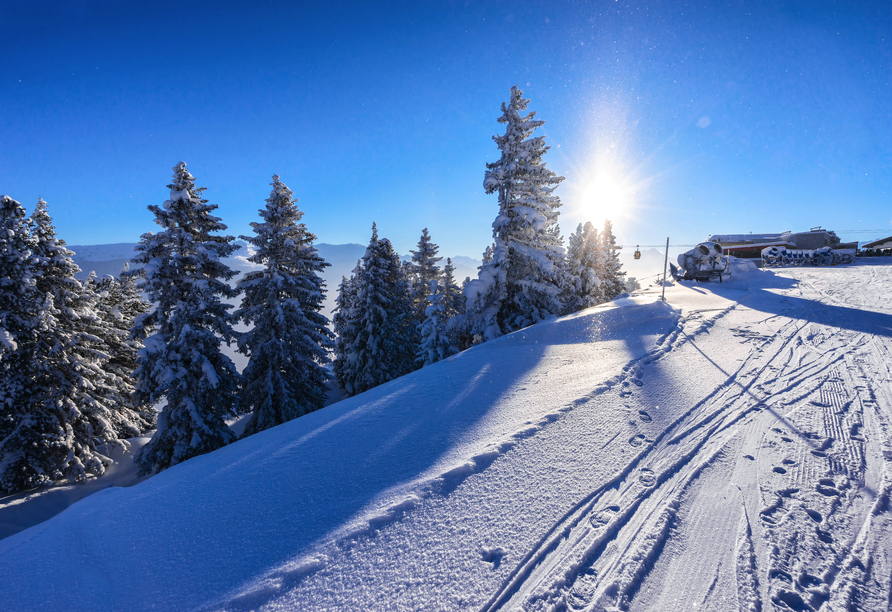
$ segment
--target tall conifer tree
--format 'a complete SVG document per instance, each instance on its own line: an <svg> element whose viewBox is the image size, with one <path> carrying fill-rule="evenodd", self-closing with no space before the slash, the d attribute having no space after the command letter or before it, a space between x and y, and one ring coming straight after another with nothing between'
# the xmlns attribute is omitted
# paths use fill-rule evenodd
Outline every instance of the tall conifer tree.
<svg viewBox="0 0 892 612"><path fill-rule="evenodd" d="M542 136L532 137L533 132L545 122L534 118L536 112L525 112L529 101L522 97L522 91L515 86L511 88L510 102L502 104L502 116L497 120L507 126L505 134L493 137L501 153L500 160L487 164L484 186L486 193L498 193L499 211L493 224L494 247L491 260L483 265L476 280L470 282L466 288L468 300L468 326L477 341L485 341L530 325L549 316L559 314L562 308L560 300L561 268L556 265L563 258L563 249L556 225L561 202L553 192L563 179L545 166L542 158L548 149Z"/></svg>
<svg viewBox="0 0 892 612"><path fill-rule="evenodd" d="M137 396L140 402L154 403L166 399L166 405L158 418L156 434L135 458L143 474L155 473L195 456L212 451L234 440L235 435L223 419L234 413L240 377L232 362L220 349L221 340L229 343L236 338L229 304L223 303L220 298L235 298L239 293L226 282L238 274L221 261L239 247L231 243L234 237L215 235L227 227L212 213L217 207L201 197L205 188L195 188L194 178L181 161L174 169L173 182L169 185L170 197L162 206L148 206L162 232L143 234L133 261L144 266L132 273L142 278L140 286L156 306L154 310L137 317L131 334L134 339L146 338L137 358Z"/></svg>
<svg viewBox="0 0 892 612"><path fill-rule="evenodd" d="M447 320L465 313L466 300L461 288L456 283L454 275L455 268L452 262L451 258L447 258L443 273L441 285L442 286L443 298L444 314Z"/></svg>
<svg viewBox="0 0 892 612"><path fill-rule="evenodd" d="M31 266L35 242L30 233L24 209L15 199L0 195L0 490L9 492L39 484L41 474L27 470L32 461L31 454L41 455L45 452L39 436L33 436L26 420L33 410L32 358L34 341L41 331L38 307L40 302ZM39 442L41 447L29 446L29 442Z"/></svg>
<svg viewBox="0 0 892 612"><path fill-rule="evenodd" d="M416 324L413 315L408 281L405 277L399 258L388 239L378 237L377 226L373 224L371 240L364 256L356 288L356 300L352 314L355 336L347 349L353 389L345 389L351 396L360 393L407 373L413 369L417 334Z"/></svg>
<svg viewBox="0 0 892 612"><path fill-rule="evenodd" d="M333 318L333 327L336 335L335 342L335 357L332 367L338 387L343 390L349 395L353 394L355 376L351 357L350 348L355 340L357 331L354 316L357 297L357 286L362 264L359 259L350 278L342 277L342 281L339 286Z"/></svg>
<svg viewBox="0 0 892 612"><path fill-rule="evenodd" d="M131 437L142 434L154 427L157 415L152 406L136 401L134 375L138 350L143 347L141 342L130 338L130 331L138 315L150 311L150 306L136 291L133 278L125 276L120 279L110 276L98 278L92 272L87 282L90 292L96 299L96 311L102 322L98 335L101 342L101 350L110 355L103 367L112 379L116 393L116 403L135 412L135 416L128 422L118 424L118 434L122 437ZM122 275L130 269L126 263Z"/></svg>
<svg viewBox="0 0 892 612"><path fill-rule="evenodd" d="M603 302L602 280L606 258L599 242L598 232L590 222L586 222L584 226L580 222L575 233L570 236L568 243L568 250L565 267L567 271L565 287L566 291L564 297L565 313L573 313Z"/></svg>
<svg viewBox="0 0 892 612"><path fill-rule="evenodd" d="M439 282L441 272L437 264L443 257L437 257L439 246L432 242L427 228L424 228L417 245L417 250L411 250L412 258L412 301L416 319L420 323L425 319L425 311L428 305L427 299L431 292L432 282Z"/></svg>
<svg viewBox="0 0 892 612"><path fill-rule="evenodd" d="M599 245L603 254L604 262L603 282L602 293L604 301L610 301L625 291L625 272L621 270L622 264L619 258L619 252L616 242L616 238L613 233L611 220L607 219L604 224L604 228L599 237Z"/></svg>
<svg viewBox="0 0 892 612"><path fill-rule="evenodd" d="M21 336L21 357L27 368L27 390L14 413L14 420L5 423L13 429L5 431L2 447L4 470L2 486L8 490L47 484L62 478L81 483L91 475L101 475L110 461L105 454L110 445L127 446L121 438L139 434L147 425L140 417L121 402L121 381L105 368L110 357L103 342L108 330L96 309L97 297L74 277L79 270L63 240L58 239L45 203L41 198L29 220L27 232L31 241L30 271L34 281L33 291L28 283L22 288L33 297L38 323L32 334Z"/></svg>
<svg viewBox="0 0 892 612"><path fill-rule="evenodd" d="M320 275L327 265L312 244L316 238L300 221L304 214L298 207L292 191L274 174L271 194L260 213L263 223L251 223L255 236L240 236L256 248L248 260L264 266L263 270L248 273L237 285L244 293L241 306L234 314L235 318L254 326L239 339L239 350L251 358L243 373L243 389L239 405L253 413L245 428L244 436L275 426L322 407L326 397L328 376L323 366L329 362L329 352L334 348L333 335L327 328L328 320L321 313L325 292L324 283Z"/></svg>
<svg viewBox="0 0 892 612"><path fill-rule="evenodd" d="M459 315L465 314L466 299L454 280L454 268L451 259L447 258L440 283L431 282L432 291L428 298L425 319L421 327L421 338L416 357L416 363L425 366L432 364L458 352L461 341L450 322Z"/></svg>

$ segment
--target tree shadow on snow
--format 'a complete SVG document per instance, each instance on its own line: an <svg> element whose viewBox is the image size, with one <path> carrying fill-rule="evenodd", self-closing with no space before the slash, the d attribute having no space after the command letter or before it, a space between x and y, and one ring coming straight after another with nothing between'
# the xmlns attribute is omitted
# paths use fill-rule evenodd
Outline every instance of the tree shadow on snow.
<svg viewBox="0 0 892 612"><path fill-rule="evenodd" d="M177 517L176 533L154 533L160 541L181 540L191 556L189 563L152 567L153 580L165 580L158 573L169 573L172 584L189 584L181 575L192 567L215 566L215 575L196 577L205 593L216 593L223 598L212 602L183 592L185 607L223 605L228 610L252 610L285 595L306 577L325 566L311 551L369 536L398 519L418 502L418 494L448 494L470 475L486 468L498 455L484 453L472 458L475 440L492 438L491 432L523 427L524 421L499 412L499 398L507 394L541 362L549 343L536 341L529 332L505 337L328 407L173 468L132 490L146 492L146 486L162 486L165 477L173 478L179 470L178 490L200 489L201 504L183 503L176 497L159 498L160 511ZM249 532L251 547L244 546ZM155 526L164 532L168 525Z"/></svg>
<svg viewBox="0 0 892 612"><path fill-rule="evenodd" d="M773 291L786 291L797 288L798 280L763 271L760 275L758 288L741 289L732 284L709 286L710 290L717 295L733 300L750 309L828 326L837 327L856 332L888 337L892 337L892 315L888 314L831 304L788 294L781 295Z"/></svg>

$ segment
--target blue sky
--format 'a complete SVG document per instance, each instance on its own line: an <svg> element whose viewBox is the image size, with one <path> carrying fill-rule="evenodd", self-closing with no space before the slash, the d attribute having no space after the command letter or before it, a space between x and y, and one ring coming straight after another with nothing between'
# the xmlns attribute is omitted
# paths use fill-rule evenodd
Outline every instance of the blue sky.
<svg viewBox="0 0 892 612"><path fill-rule="evenodd" d="M515 83L522 87L552 146L545 161L563 177L561 226L566 237L579 222L612 219L619 241L625 245L698 242L709 234L798 230L821 224L849 239L866 240L892 234L892 9L890 3L734 2L709 4L598 2L313 2L88 2L0 2L3 51L0 55L0 190L31 208L39 195L48 201L59 235L71 244L133 242L156 227L145 206L165 201L172 167L183 159L234 235L249 233L275 172L295 191L309 228L325 243L367 242L373 220L404 254L427 226L443 254L479 257L490 239L497 199L482 192L485 162L496 160L499 106Z"/></svg>

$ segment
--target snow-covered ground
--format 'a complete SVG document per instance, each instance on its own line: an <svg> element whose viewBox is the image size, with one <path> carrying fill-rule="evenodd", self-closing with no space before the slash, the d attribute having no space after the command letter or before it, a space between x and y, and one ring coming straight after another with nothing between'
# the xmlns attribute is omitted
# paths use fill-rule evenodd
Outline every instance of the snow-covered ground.
<svg viewBox="0 0 892 612"><path fill-rule="evenodd" d="M0 582L3 609L334 610L884 610L889 607L892 558L892 267L883 259L837 268L807 268L739 274L722 284L668 286L663 304L657 288L501 338L360 395L180 465L130 488L109 487L77 503L51 520L0 541Z"/></svg>

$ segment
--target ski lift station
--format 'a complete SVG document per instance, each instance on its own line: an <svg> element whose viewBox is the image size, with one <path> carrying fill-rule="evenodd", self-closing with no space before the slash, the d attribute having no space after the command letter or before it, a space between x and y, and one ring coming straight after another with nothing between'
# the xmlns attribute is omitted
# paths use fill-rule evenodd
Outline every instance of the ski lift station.
<svg viewBox="0 0 892 612"><path fill-rule="evenodd" d="M763 250L770 247L783 247L787 249L804 250L815 250L828 247L837 252L850 250L853 257L857 248L857 242L843 243L834 231L824 229L819 226L806 231L794 233L789 231L780 233L748 234L729 234L713 235L709 237L708 241L721 245L726 255L746 259L761 260Z"/></svg>
<svg viewBox="0 0 892 612"><path fill-rule="evenodd" d="M892 249L892 236L889 237L865 243L860 247L864 250L879 252L885 252Z"/></svg>

